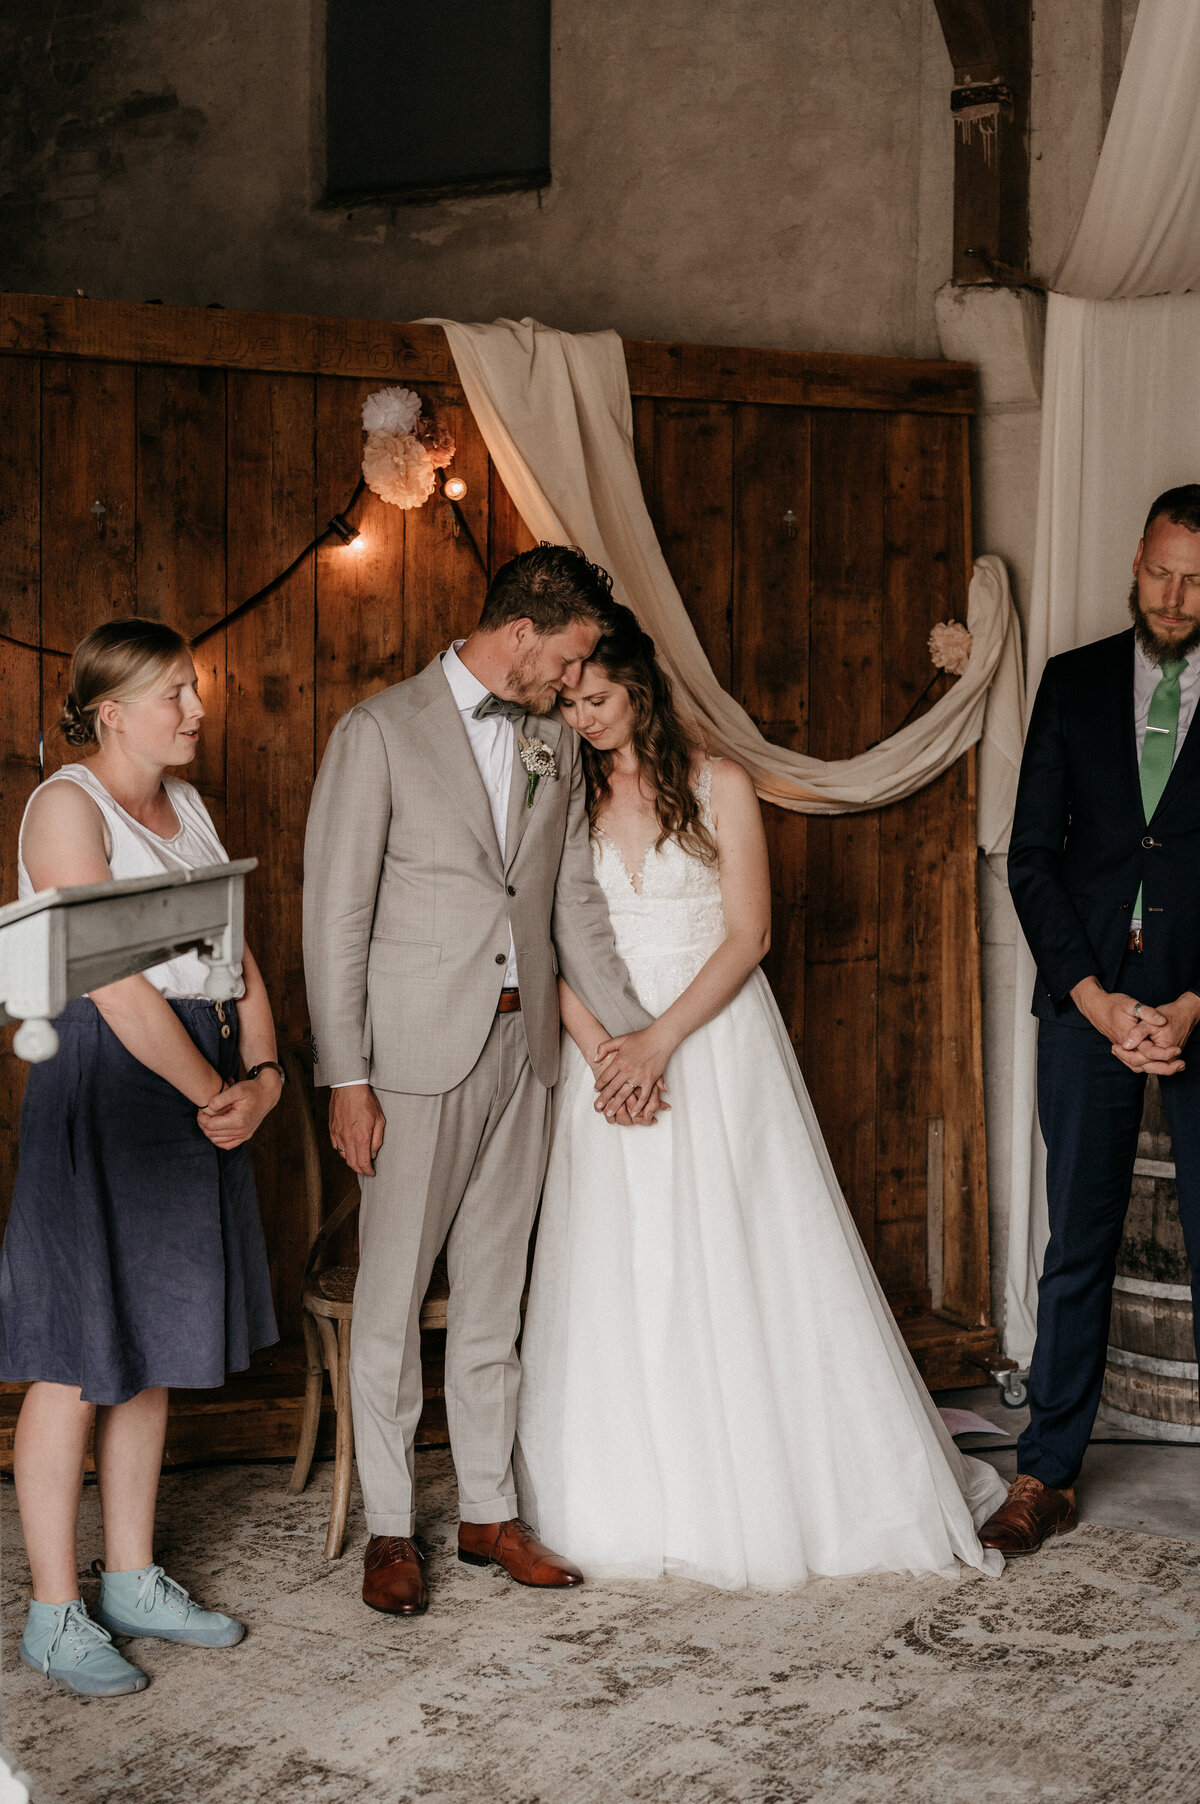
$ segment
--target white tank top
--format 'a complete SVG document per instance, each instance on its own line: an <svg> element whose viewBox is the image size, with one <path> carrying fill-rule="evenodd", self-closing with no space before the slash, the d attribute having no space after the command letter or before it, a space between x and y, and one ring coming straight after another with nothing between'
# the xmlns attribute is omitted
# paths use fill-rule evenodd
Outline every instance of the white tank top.
<svg viewBox="0 0 1200 1804"><path fill-rule="evenodd" d="M100 808L110 840L109 868L114 879L152 876L229 862L201 796L192 785L167 775L162 781L181 828L171 839L159 836L128 814L84 763L75 762L60 767L45 782L70 781L82 788ZM188 953L144 971L145 978L168 999L204 998L207 968L196 953ZM25 900L35 893L24 863L22 845L18 846L18 899ZM42 791L36 790L26 808L21 827L21 842L29 809ZM239 980L236 995L244 994L240 965L234 968Z"/></svg>

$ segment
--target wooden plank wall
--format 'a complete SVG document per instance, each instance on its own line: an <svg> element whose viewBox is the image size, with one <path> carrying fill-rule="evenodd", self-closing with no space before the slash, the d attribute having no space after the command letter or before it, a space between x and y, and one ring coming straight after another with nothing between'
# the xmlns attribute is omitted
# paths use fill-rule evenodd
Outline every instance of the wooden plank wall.
<svg viewBox="0 0 1200 1804"><path fill-rule="evenodd" d="M937 366L712 350L691 347L629 346L638 468L665 554L714 669L772 739L828 758L851 755L886 735L931 699L928 627L965 609L967 401ZM411 380L455 432L466 519L490 570L531 541L495 472L445 356L424 328L369 327L402 338L391 354L423 364L376 374L377 346L351 374L322 373L333 326L347 326L354 365L356 322L311 322L317 354L283 351L286 321L258 355L242 328L201 315L186 330L218 336L190 365L164 342L162 362L42 353L34 342L0 357L0 511L7 549L0 577L0 626L17 637L67 649L101 619L138 611L195 636L287 564L355 490L361 455L360 404L381 381ZM767 965L862 1236L898 1311L929 1309L927 1166L930 1122L942 1123L946 1310L966 1326L987 1322L987 1271L974 884L972 760L966 759L918 796L883 811L829 819L766 809L775 898L774 945ZM231 852L261 860L248 889L247 937L262 962L284 1045L304 1050L308 1026L299 943L302 838L311 783L333 723L354 700L413 673L476 620L486 580L448 506L439 499L406 514L364 495L356 547L327 543L258 609L202 646L198 659L208 715L194 777ZM39 730L48 772L65 753L54 731L66 671L62 660L0 644L6 706L0 714L0 895L14 895L17 822L39 775ZM261 1133L256 1162L282 1332L294 1346L305 1248L295 1138L280 1110ZM47 333L60 316L85 346L99 329L83 304L15 298L0 335ZM11 1192L23 1068L5 1039L0 1064L0 1214ZM110 309L145 314L144 331L167 333L163 309ZM346 1176L327 1151L339 1195Z"/></svg>
<svg viewBox="0 0 1200 1804"><path fill-rule="evenodd" d="M361 404L378 381L269 372L0 357L0 405L4 410L3 520L6 532L0 625L15 637L68 649L102 619L135 612L162 619L193 637L282 569L354 492L361 460ZM311 783L332 726L355 700L411 674L475 621L486 580L449 508L439 502L406 514L366 494L356 512L362 536L353 549L325 544L264 604L197 652L207 715L197 762L190 770L233 856L251 851L260 861L247 893L247 937L264 970L282 1044L303 1051L309 1031L299 939L303 836ZM71 754L54 729L64 690L65 663L0 643L0 663L8 693L1 730L0 851L4 898L16 894L17 826L37 779L40 728L47 775ZM256 1167L281 1327L289 1340L299 1335L298 1292L304 1257L298 1152L280 1111L257 1137ZM469 483L463 511L480 549L497 563L531 541L490 467L485 447L457 385L422 384L422 394L456 434L455 471ZM0 1220L11 1195L24 1068L5 1037L0 1067Z"/></svg>
<svg viewBox="0 0 1200 1804"><path fill-rule="evenodd" d="M944 690L930 663L927 641L933 623L964 613L966 422L954 415L647 399L635 402L635 448L659 539L714 670L770 738L827 759L851 756L891 733ZM900 1310L929 1308L927 1177L929 1123L953 1118L957 1162L944 1173L962 1213L979 1198L983 1132L962 1087L962 1056L971 1028L960 975L947 986L942 961L961 974L974 934L973 803L966 759L937 782L901 804L855 816L809 817L766 806L775 902L772 950L766 964L860 1232L893 1304ZM975 1234L946 1279L945 1303L970 1325L987 1321L986 1265Z"/></svg>

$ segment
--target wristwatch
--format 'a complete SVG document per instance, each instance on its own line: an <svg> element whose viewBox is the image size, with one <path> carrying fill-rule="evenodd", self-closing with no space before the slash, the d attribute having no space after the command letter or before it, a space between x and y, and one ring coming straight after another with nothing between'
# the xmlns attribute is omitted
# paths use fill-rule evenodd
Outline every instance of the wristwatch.
<svg viewBox="0 0 1200 1804"><path fill-rule="evenodd" d="M279 1074L282 1084L286 1083L286 1073L283 1067L278 1061L268 1060L257 1064L247 1071L247 1080L254 1080L263 1069L273 1069Z"/></svg>

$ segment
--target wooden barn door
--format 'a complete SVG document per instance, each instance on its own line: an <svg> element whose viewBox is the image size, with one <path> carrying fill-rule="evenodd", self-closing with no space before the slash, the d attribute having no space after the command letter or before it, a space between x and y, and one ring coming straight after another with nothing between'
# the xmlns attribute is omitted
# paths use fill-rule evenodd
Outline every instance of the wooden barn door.
<svg viewBox="0 0 1200 1804"><path fill-rule="evenodd" d="M773 943L766 965L854 1218L885 1290L931 1383L969 1382L971 1354L985 1361L996 1348L989 1320L975 881L973 760L968 758L904 803L858 815L816 818L765 806L774 884ZM969 537L966 418L961 414L643 398L635 401L637 461L660 541L715 673L772 741L827 759L849 758L895 732L949 686L930 664L930 626L964 613Z"/></svg>
<svg viewBox="0 0 1200 1804"><path fill-rule="evenodd" d="M196 637L286 567L353 493L361 465L361 401L385 382L413 383L456 435L464 527L441 499L406 514L364 495L355 550L328 541L257 609L205 641L197 655L208 718L192 771L231 853L260 859L247 890L247 937L263 967L283 1045L305 1056L308 1032L300 937L302 842L312 781L334 722L356 699L412 674L476 620L489 571L531 542L489 460L437 328L11 296L0 298L0 503L5 530L0 629L40 651L0 643L0 896L14 896L17 826L28 794L65 752L55 732L70 647L104 618L143 613ZM863 750L932 699L928 627L964 610L967 550L965 437L970 375L961 366L629 343L639 469L665 553L715 671L773 739L831 758ZM974 890L973 763L969 757L910 802L860 816L821 820L767 808L775 887L774 943L767 966L864 1241L930 1383L969 1381L969 1358L995 1350L987 1319L987 1263ZM257 1136L255 1158L282 1342L222 1392L175 1395L169 1456L284 1456L295 1449L302 1378L298 1293L307 1249L299 1145L285 1108ZM0 1059L0 1212L10 1197L24 1071L6 1034ZM0 1387L0 1459L7 1455L20 1390ZM348 1181L321 1132L332 1195Z"/></svg>

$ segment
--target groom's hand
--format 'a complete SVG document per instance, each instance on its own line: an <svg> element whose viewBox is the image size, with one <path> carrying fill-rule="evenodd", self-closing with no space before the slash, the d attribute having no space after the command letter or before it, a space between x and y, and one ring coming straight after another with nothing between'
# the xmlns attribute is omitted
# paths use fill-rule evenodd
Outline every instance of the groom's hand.
<svg viewBox="0 0 1200 1804"><path fill-rule="evenodd" d="M666 1090L663 1080L659 1078L653 1086L650 1098L636 1114L631 1113L628 1101L604 1112L609 1123L624 1127L653 1126L658 1112L670 1112L670 1104L665 1100ZM628 1100L636 1104L640 1098L632 1097Z"/></svg>
<svg viewBox="0 0 1200 1804"><path fill-rule="evenodd" d="M329 1126L332 1145L353 1171L360 1175L374 1176L374 1160L383 1142L385 1127L385 1116L370 1086L366 1084L353 1084L333 1089L330 1098Z"/></svg>

